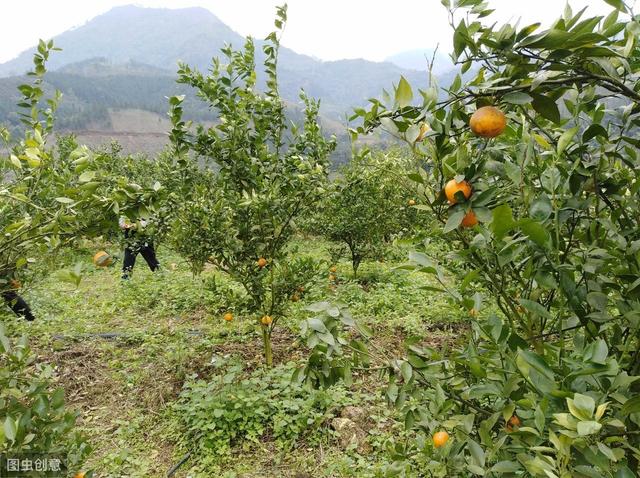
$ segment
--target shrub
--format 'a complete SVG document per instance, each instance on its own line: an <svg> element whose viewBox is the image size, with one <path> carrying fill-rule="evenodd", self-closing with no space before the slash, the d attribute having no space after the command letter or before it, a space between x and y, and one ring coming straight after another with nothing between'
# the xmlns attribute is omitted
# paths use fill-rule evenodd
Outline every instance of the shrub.
<svg viewBox="0 0 640 478"><path fill-rule="evenodd" d="M348 404L350 400L345 390L339 386L328 390L309 390L291 381L292 366L287 365L245 374L239 364L219 369L217 375L207 381L198 381L186 384L178 400L173 406L178 429L186 432L179 437L179 444L215 461L223 457L235 446L245 446L270 438L282 447L291 446L297 439L315 433L342 406Z"/></svg>
<svg viewBox="0 0 640 478"><path fill-rule="evenodd" d="M406 170L409 163L400 152L372 154L365 153L353 158L351 162L339 170L339 175L331 185L320 207L320 216L316 227L318 231L347 250L346 254L350 259L355 277L363 260L382 257L384 249L392 238L407 232L404 228L409 224L409 218L415 214L415 189L407 178ZM340 250L337 255L343 255Z"/></svg>
<svg viewBox="0 0 640 478"><path fill-rule="evenodd" d="M439 102L435 86L422 93L422 105L412 107L412 89L404 79L398 84L392 106L375 99L371 110L357 112L364 120L360 133L380 125L414 145L413 150L425 169L413 177L424 189L423 202L442 226L441 233L455 248L454 288L435 258L417 250L410 257L414 269L433 275L460 306L476 315L486 295L500 308L500 315L472 321L474 331L466 347L446 356L409 340L404 358L390 358L387 398L404 412L406 426L418 434L397 456L396 474L406 473L411 462L432 476L500 475L561 477L592 476L634 477L638 472L640 431L638 302L640 234L634 217L638 217L638 143L634 137L638 115L637 19L619 20L621 14L631 13L623 2L607 2L615 7L608 17L581 18L584 12L574 14L570 7L549 29L535 34L538 24L518 29L510 25L487 27L480 20L489 12L480 0L446 3L455 29L454 50L465 70L480 64L475 77L465 85L459 75L449 89L449 97ZM307 377L325 384L341 377L348 356L334 350L329 362L322 362L322 333L309 328L310 342L315 347ZM471 189L446 199L443 189L449 181L470 183ZM430 440L434 432L445 429L453 436L445 446L435 449ZM488 119L469 118L488 103L499 107L508 121L492 109ZM416 144L422 121L431 127L426 139ZM460 17L459 10L469 7L468 16ZM360 349L364 356L381 354ZM472 213L478 223L466 220Z"/></svg>
<svg viewBox="0 0 640 478"><path fill-rule="evenodd" d="M335 141L324 139L317 120L319 103L301 95L305 110L303 125L289 129L286 125L285 106L278 93L277 66L279 38L277 33L271 33L263 47L267 80L265 93L257 91L253 40L248 39L243 51L222 49L227 65L215 58L210 75L206 76L186 65L180 65L179 81L194 87L202 100L208 102L221 120L212 127L198 126L194 132L182 120L182 98L174 97L170 99L173 128L171 137L181 162L196 161L187 155L192 152L197 158L208 162L218 172L202 171L203 179L181 198L174 226L173 242L176 249L190 260L194 271L201 270L206 262L210 262L242 285L247 293L249 309L263 335L265 362L272 365L271 336L279 321L287 312L292 287L300 285L285 281L291 269L292 255L287 247L295 231L295 222L322 193L328 164L328 156L335 146ZM286 19L286 9L279 7L276 25L280 29ZM261 321L267 315L273 321Z"/></svg>
<svg viewBox="0 0 640 478"><path fill-rule="evenodd" d="M37 365L35 357L30 350L25 337L15 341L7 337L5 327L0 323L0 425L0 454L16 455L28 453L58 455L65 460L69 471L78 470L91 450L84 438L74 430L77 414L67 409L64 403L64 390L54 387L52 381L53 369L49 366Z"/></svg>

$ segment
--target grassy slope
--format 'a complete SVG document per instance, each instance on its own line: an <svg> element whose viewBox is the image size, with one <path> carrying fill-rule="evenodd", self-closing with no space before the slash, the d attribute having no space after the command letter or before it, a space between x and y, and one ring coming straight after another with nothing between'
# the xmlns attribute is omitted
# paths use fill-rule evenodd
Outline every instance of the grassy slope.
<svg viewBox="0 0 640 478"><path fill-rule="evenodd" d="M81 413L80 425L90 438L95 450L89 465L95 468L98 476L161 477L185 451L175 448L173 437L181 432L172 427L168 405L177 397L186 379L210 375L212 357L240 357L250 370L261 365L260 341L253 321L239 313L232 323L224 323L222 313L234 307L232 292L238 288L218 273L209 271L199 278L192 277L186 264L163 247L158 251L165 270L151 275L141 257L131 282L121 283L117 266L104 270L95 270L90 264L91 253L96 246L89 245L87 249L68 253L65 260L70 263L80 260L86 264L87 271L78 289L59 282L52 276L24 294L31 303L39 319L33 323L18 322L0 308L0 319L10 323L9 327L29 334L40 359L56 365L58 382L65 388L68 402ZM394 262L363 264L362 273L367 282L364 286L349 280L349 264L339 263L339 284L335 291L329 290L324 274L295 307L274 345L277 362L302 361L306 350L296 339L299 319L306 316L305 305L321 299L338 300L349 303L356 318L375 328L378 343L389 350L400 350L401 339L408 334L417 334L433 345L441 348L451 337L449 330L460 317L444 298L419 287L430 284L426 277L393 270ZM368 476L383 459L379 453L387 436L398 431L376 387L376 376L360 376L349 392L360 401L364 400L374 425L368 433L373 452L362 457L354 450L342 451L327 426L312 447L302 441L289 450L281 450L267 440L258 446L245 444L238 449L207 476L279 477L284 476ZM329 262L328 246L320 240L299 240L301 252ZM117 338L105 339L89 335L107 332L123 334ZM192 460L176 476L186 476ZM215 278L218 293L209 287Z"/></svg>

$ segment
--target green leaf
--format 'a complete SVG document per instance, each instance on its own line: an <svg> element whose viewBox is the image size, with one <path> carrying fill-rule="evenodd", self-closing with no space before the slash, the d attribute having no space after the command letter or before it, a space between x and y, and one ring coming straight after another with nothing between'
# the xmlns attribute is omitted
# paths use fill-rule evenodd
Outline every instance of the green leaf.
<svg viewBox="0 0 640 478"><path fill-rule="evenodd" d="M531 103L533 99L531 96L526 93L522 92L513 92L505 95L501 98L504 102L513 104L522 105Z"/></svg>
<svg viewBox="0 0 640 478"><path fill-rule="evenodd" d="M4 434L6 438L10 441L14 441L16 437L17 431L16 423L11 416L7 416L4 422Z"/></svg>
<svg viewBox="0 0 640 478"><path fill-rule="evenodd" d="M587 294L587 301L590 306L594 309L598 311L605 311L608 303L608 299L607 295L601 292L594 291Z"/></svg>
<svg viewBox="0 0 640 478"><path fill-rule="evenodd" d="M550 380L554 380L554 373L551 369L546 362L543 357L531 351L525 350L520 350L518 357L522 357L522 358L528 365L536 370L545 377Z"/></svg>
<svg viewBox="0 0 640 478"><path fill-rule="evenodd" d="M461 223L466 213L463 209L459 209L454 212L450 214L444 228L444 233L447 233L457 228Z"/></svg>
<svg viewBox="0 0 640 478"><path fill-rule="evenodd" d="M577 126L564 132L560 137L558 141L557 152L558 155L561 155L572 140L578 131L579 127Z"/></svg>
<svg viewBox="0 0 640 478"><path fill-rule="evenodd" d="M548 319L551 319L552 317L549 311L543 306L537 302L525 299L520 299L519 302L525 309L533 313L534 315Z"/></svg>
<svg viewBox="0 0 640 478"><path fill-rule="evenodd" d="M580 421L577 425L577 429L578 435L582 436L586 436L594 434L598 432L602 428L602 424L595 421Z"/></svg>
<svg viewBox="0 0 640 478"><path fill-rule="evenodd" d="M532 106L536 112L540 114L543 117L559 125L561 119L560 112L556 103L554 100L544 95L535 95L532 104Z"/></svg>
<svg viewBox="0 0 640 478"><path fill-rule="evenodd" d="M553 212L553 208L550 200L547 195L543 195L532 202L530 209L530 215L533 220L540 222L544 221L550 217Z"/></svg>
<svg viewBox="0 0 640 478"><path fill-rule="evenodd" d="M623 0L602 0L606 3L620 11L626 12L626 8L624 4Z"/></svg>
<svg viewBox="0 0 640 478"><path fill-rule="evenodd" d="M600 136L608 140L608 133L606 129L600 124L594 123L589 126L582 134L582 141L585 143L596 137Z"/></svg>
<svg viewBox="0 0 640 478"><path fill-rule="evenodd" d="M533 242L537 245L543 248L547 248L550 242L550 235L547 229L543 226L537 222L531 219L525 219L518 222L523 233Z"/></svg>
<svg viewBox="0 0 640 478"><path fill-rule="evenodd" d="M589 396L577 393L575 393L573 399L568 398L567 400L568 408L572 415L581 420L590 420L593 416L595 408L595 402L593 398Z"/></svg>
<svg viewBox="0 0 640 478"><path fill-rule="evenodd" d="M512 211L508 204L503 204L493 209L491 227L491 229L496 239L501 239L515 226L515 222L513 218Z"/></svg>
<svg viewBox="0 0 640 478"><path fill-rule="evenodd" d="M399 83L395 91L395 102L400 108L410 105L413 99L413 93L410 85L406 79L402 75Z"/></svg>
<svg viewBox="0 0 640 478"><path fill-rule="evenodd" d="M520 470L521 468L518 462L512 461L499 461L489 470L496 473L512 473Z"/></svg>
<svg viewBox="0 0 640 478"><path fill-rule="evenodd" d="M640 413L640 394L630 399L625 402L621 409L621 415L627 416L633 413Z"/></svg>

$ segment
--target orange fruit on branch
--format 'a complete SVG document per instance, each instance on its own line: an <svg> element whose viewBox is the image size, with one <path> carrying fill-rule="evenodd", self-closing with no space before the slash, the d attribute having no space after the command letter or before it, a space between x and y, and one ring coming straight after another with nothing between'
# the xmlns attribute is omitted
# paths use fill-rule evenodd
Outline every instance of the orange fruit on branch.
<svg viewBox="0 0 640 478"><path fill-rule="evenodd" d="M447 442L449 439L449 434L445 431L438 431L440 432L436 432L433 436L433 439L434 447L439 448L444 447Z"/></svg>
<svg viewBox="0 0 640 478"><path fill-rule="evenodd" d="M331 273L335 273L337 271L337 267L334 265L332 266L331 266L329 270Z"/></svg>
<svg viewBox="0 0 640 478"><path fill-rule="evenodd" d="M263 268L267 265L267 261L265 258L261 257L257 260L257 266L262 269Z"/></svg>
<svg viewBox="0 0 640 478"><path fill-rule="evenodd" d="M224 313L223 319L228 322L232 321L233 319L233 314L229 312L225 314Z"/></svg>
<svg viewBox="0 0 640 478"><path fill-rule="evenodd" d="M111 256L105 251L98 251L93 257L93 262L96 267L107 267L113 263L113 260Z"/></svg>
<svg viewBox="0 0 640 478"><path fill-rule="evenodd" d="M469 125L474 134L481 137L488 138L493 138L498 136L503 133L506 127L506 115L500 110L493 106L484 106L474 112L470 119Z"/></svg>
<svg viewBox="0 0 640 478"><path fill-rule="evenodd" d="M479 223L478 222L477 216L475 214L471 209L464 217L461 223L462 227L467 228L469 228L474 226Z"/></svg>
<svg viewBox="0 0 640 478"><path fill-rule="evenodd" d="M450 204L457 204L456 193L461 192L464 196L466 200L472 195L472 189L470 184L465 180L458 182L454 179L449 180L444 189L445 195Z"/></svg>
<svg viewBox="0 0 640 478"><path fill-rule="evenodd" d="M266 315L261 318L261 323L266 326L270 326L273 321L273 319L271 316L267 315Z"/></svg>
<svg viewBox="0 0 640 478"><path fill-rule="evenodd" d="M514 415L509 419L508 424L512 427L520 427L521 425L521 421L517 415Z"/></svg>
<svg viewBox="0 0 640 478"><path fill-rule="evenodd" d="M410 206L414 206L416 203L417 202L413 199L411 199L408 201L408 205Z"/></svg>

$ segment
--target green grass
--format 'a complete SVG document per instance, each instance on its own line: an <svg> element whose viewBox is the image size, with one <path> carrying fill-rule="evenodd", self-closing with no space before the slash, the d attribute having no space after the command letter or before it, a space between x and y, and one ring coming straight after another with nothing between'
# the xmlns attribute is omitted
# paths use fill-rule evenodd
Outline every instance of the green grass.
<svg viewBox="0 0 640 478"><path fill-rule="evenodd" d="M200 277L193 277L187 264L165 247L158 250L163 272L152 274L140 257L131 281L120 281L119 263L110 268L97 270L91 264L91 254L99 245L88 244L83 248L63 253L58 259L69 266L79 261L85 265L82 281L78 287L58 281L54 273L23 294L31 304L38 319L32 323L16 320L3 307L0 317L14 334L27 333L40 359L56 365L56 379L65 389L68 403L80 413L79 427L87 434L95 450L87 466L96 470L96 477L161 477L190 448L173 407L185 383L214 376L221 362L241 362L248 372L262 367L260 340L255 322L242 312L239 287L217 271L208 270ZM348 303L355 317L375 329L378 343L401 354L402 338L415 334L434 346L444 346L452 339L448 328L458 326L465 318L445 297L423 287L435 285L428 276L396 270L399 261L363 263L358 281L351 280L350 263L339 262L336 288L329 287L328 268L331 264L328 245L319 239L298 239L293 246L327 265L299 302L293 305L292 313L275 334L275 361L301 363L307 351L298 340L298 322L307 316L304 307L320 299ZM354 449L343 450L326 422L286 444L270 439L234 443L230 454L218 457L192 456L176 476L213 476L238 477L320 476L324 477L377 476L389 461L385 441L403 430L375 387L376 378L372 373L344 391L344 403L355 402L365 406L370 417L366 454ZM227 323L221 319L226 310L234 310L234 321ZM108 340L95 335L114 332L119 336ZM336 416L337 410L329 410L326 417ZM395 256L402 257L405 252L396 250Z"/></svg>

